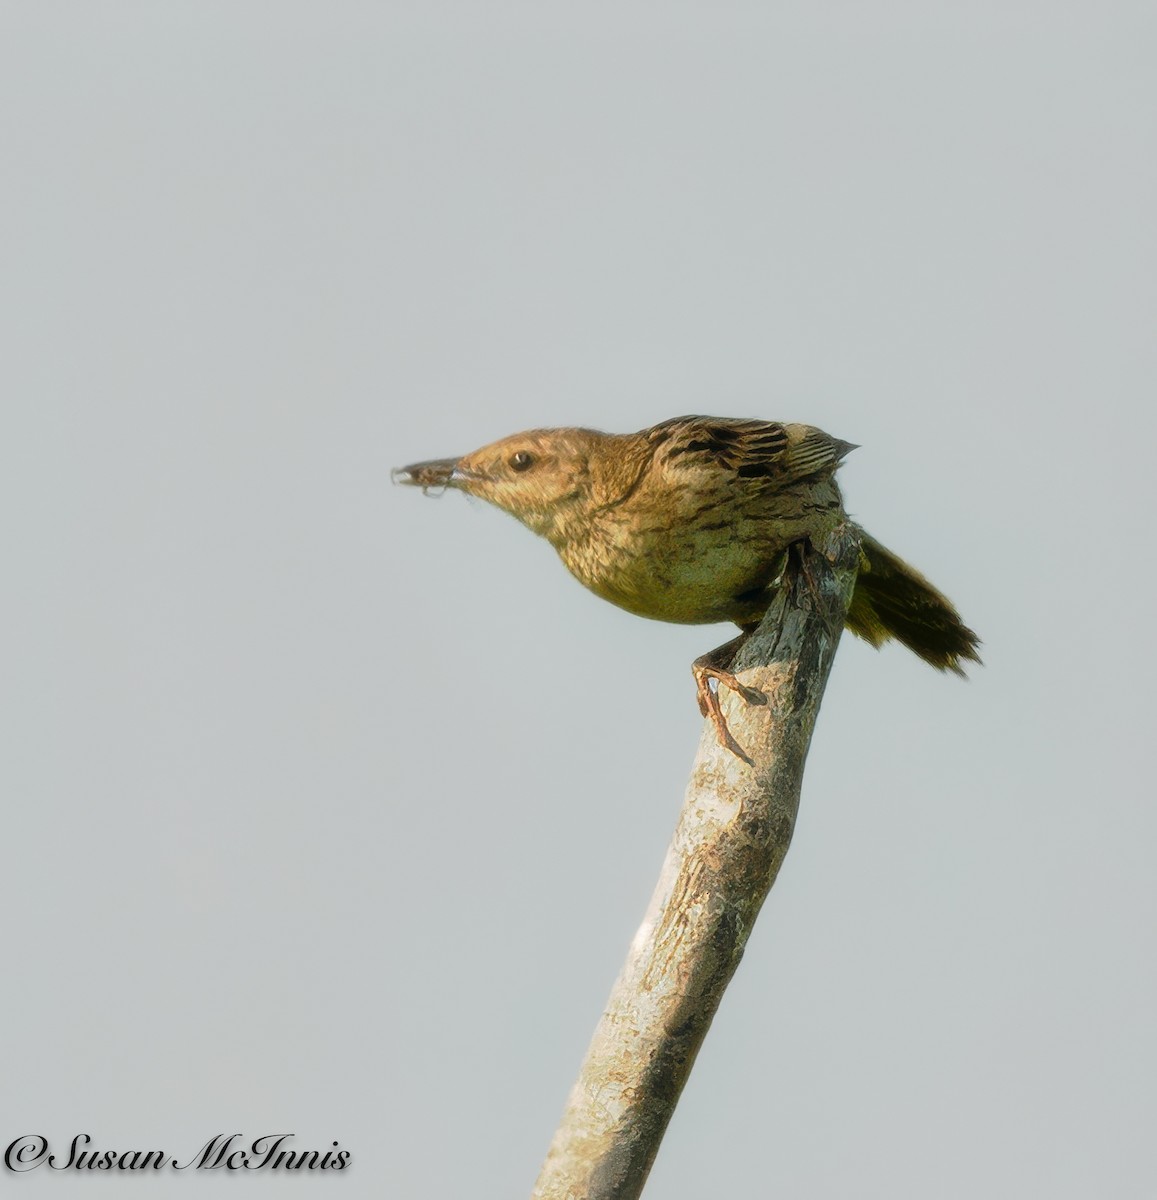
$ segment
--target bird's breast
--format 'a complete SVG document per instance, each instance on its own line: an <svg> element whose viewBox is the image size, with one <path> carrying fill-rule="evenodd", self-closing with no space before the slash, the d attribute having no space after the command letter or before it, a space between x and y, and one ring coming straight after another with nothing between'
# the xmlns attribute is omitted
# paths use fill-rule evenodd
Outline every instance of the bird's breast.
<svg viewBox="0 0 1157 1200"><path fill-rule="evenodd" d="M597 595L637 615L670 622L693 624L758 620L769 605L768 589L781 567L783 550L801 538L821 536L843 515L840 494L831 476L803 479L769 489L754 482L711 474L690 486L662 476L648 478L625 501L586 511L584 521L572 523L566 536L553 541L570 572Z"/></svg>
<svg viewBox="0 0 1157 1200"><path fill-rule="evenodd" d="M581 540L558 548L568 569L595 594L636 615L676 623L698 624L750 618L751 592L761 590L773 576L783 545L775 530L730 522L715 529L638 525L628 528L610 525Z"/></svg>

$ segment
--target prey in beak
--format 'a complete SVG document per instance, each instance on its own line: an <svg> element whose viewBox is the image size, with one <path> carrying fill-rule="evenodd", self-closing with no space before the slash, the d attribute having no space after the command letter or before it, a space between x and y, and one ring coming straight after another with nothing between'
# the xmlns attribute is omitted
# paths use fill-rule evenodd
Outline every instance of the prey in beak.
<svg viewBox="0 0 1157 1200"><path fill-rule="evenodd" d="M459 487L477 477L472 472L462 466L459 459L442 459L422 462L391 470L391 479L393 483L421 487L425 495L430 493L430 489L435 489L437 494L441 494L447 487Z"/></svg>

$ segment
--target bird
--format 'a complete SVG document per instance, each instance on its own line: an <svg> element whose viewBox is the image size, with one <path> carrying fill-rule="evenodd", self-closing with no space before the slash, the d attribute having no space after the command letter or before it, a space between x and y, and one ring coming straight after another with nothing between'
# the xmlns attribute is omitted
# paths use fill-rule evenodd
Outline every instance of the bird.
<svg viewBox="0 0 1157 1200"><path fill-rule="evenodd" d="M763 694L742 684L728 669L773 602L792 551L804 552L848 519L834 473L856 445L805 424L693 415L669 419L633 434L611 434L588 428L533 429L503 438L463 456L415 463L392 471L393 482L439 491L451 488L482 499L508 513L552 545L570 572L594 594L637 616L680 624L736 623L740 636L696 659L692 666L700 712L713 722L720 743L750 762L728 731L717 689L726 686L749 703L763 703ZM856 525L861 558L845 627L876 648L894 639L935 668L963 675L965 662L979 662L979 640L948 599L912 567Z"/></svg>

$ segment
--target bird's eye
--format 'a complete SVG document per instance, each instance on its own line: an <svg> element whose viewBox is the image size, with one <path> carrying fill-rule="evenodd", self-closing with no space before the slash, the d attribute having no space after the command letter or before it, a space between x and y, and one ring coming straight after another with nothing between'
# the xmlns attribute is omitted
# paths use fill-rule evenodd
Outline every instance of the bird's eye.
<svg viewBox="0 0 1157 1200"><path fill-rule="evenodd" d="M519 472L525 471L532 466L535 460L533 455L525 451L518 451L510 457L509 464L514 471Z"/></svg>

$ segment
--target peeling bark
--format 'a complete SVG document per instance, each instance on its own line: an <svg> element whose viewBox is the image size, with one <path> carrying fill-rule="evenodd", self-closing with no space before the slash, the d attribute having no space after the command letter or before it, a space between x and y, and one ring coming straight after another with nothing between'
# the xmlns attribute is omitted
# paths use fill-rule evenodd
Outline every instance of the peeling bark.
<svg viewBox="0 0 1157 1200"><path fill-rule="evenodd" d="M806 557L804 570L791 572L772 607L731 668L747 686L763 691L769 703L749 706L728 691L722 701L730 730L754 763L751 767L720 745L707 722L679 820L653 897L597 1028L533 1193L534 1200L629 1200L640 1195L665 1130L726 987L738 965L754 921L776 877L792 836L808 747L860 564L858 531L848 522Z"/></svg>

